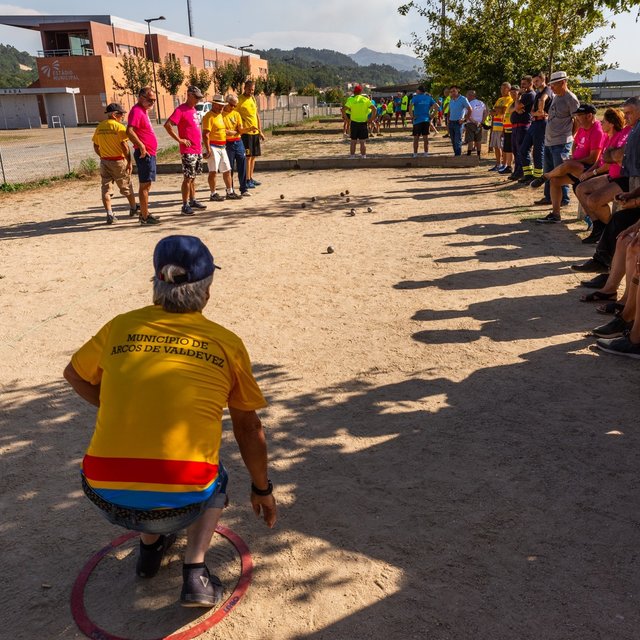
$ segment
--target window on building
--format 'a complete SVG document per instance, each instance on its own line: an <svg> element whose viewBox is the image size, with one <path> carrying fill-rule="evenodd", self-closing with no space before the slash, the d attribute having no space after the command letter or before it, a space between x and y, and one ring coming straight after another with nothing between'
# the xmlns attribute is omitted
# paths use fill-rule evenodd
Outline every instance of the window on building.
<svg viewBox="0 0 640 640"><path fill-rule="evenodd" d="M191 65L191 56L188 55L184 55L183 60L184 64L187 65Z"/></svg>
<svg viewBox="0 0 640 640"><path fill-rule="evenodd" d="M173 53L168 53L167 55L170 60L175 61L176 59L176 55Z"/></svg>
<svg viewBox="0 0 640 640"><path fill-rule="evenodd" d="M106 44L109 53L114 54L115 52L115 50L114 43L110 42L107 42Z"/></svg>
<svg viewBox="0 0 640 640"><path fill-rule="evenodd" d="M204 63L204 67L207 68L214 68L216 67L215 60L205 59Z"/></svg>

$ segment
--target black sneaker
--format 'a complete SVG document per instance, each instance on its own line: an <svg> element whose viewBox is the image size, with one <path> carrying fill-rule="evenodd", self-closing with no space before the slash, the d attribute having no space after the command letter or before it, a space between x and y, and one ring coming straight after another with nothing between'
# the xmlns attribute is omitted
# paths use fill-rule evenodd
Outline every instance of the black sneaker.
<svg viewBox="0 0 640 640"><path fill-rule="evenodd" d="M550 200L545 197L542 198L534 202L535 205L544 206L548 206L552 204L551 200Z"/></svg>
<svg viewBox="0 0 640 640"><path fill-rule="evenodd" d="M107 213L106 218L106 224L109 225L114 224L112 223L117 222L117 218L114 214L110 213Z"/></svg>
<svg viewBox="0 0 640 640"><path fill-rule="evenodd" d="M522 176L515 173L511 173L513 174L509 175L508 180L514 182L519 181L521 177Z"/></svg>
<svg viewBox="0 0 640 640"><path fill-rule="evenodd" d="M152 216L154 215L149 214L146 218L142 217L142 215L139 216L139 223L142 225L155 225L160 224L160 222L159 218Z"/></svg>
<svg viewBox="0 0 640 640"><path fill-rule="evenodd" d="M251 193L247 190L248 191L243 191L240 193L241 197L250 197L251 195Z"/></svg>
<svg viewBox="0 0 640 640"><path fill-rule="evenodd" d="M215 194L211 194L209 200L215 202L221 202L225 201L225 198L219 194L217 193L213 193Z"/></svg>
<svg viewBox="0 0 640 640"><path fill-rule="evenodd" d="M129 216L132 217L139 215L140 211L140 206L139 204L135 204L137 205L133 208L130 208L129 212Z"/></svg>
<svg viewBox="0 0 640 640"><path fill-rule="evenodd" d="M609 277L609 273L602 273L590 280L585 280L580 282L580 286L593 289L600 289L604 288L607 282Z"/></svg>
<svg viewBox="0 0 640 640"><path fill-rule="evenodd" d="M609 339L622 336L629 330L630 330L633 324L632 322L626 322L621 316L616 316L611 321L592 330L592 333L595 337Z"/></svg>
<svg viewBox="0 0 640 640"><path fill-rule="evenodd" d="M221 582L215 575L211 575L206 565L199 567L189 567L183 566L183 585L180 600L182 606L187 607L200 607L211 608L217 604L222 600L223 592L223 587Z"/></svg>
<svg viewBox="0 0 640 640"><path fill-rule="evenodd" d="M512 169L510 165L507 165L502 168L497 171L500 175L510 174L512 173Z"/></svg>
<svg viewBox="0 0 640 640"><path fill-rule="evenodd" d="M543 178L534 178L529 184L530 187L534 188L538 188L544 185L545 181Z"/></svg>
<svg viewBox="0 0 640 640"><path fill-rule="evenodd" d="M187 216L191 216L195 214L192 207L188 203L184 203L181 209L181 215Z"/></svg>
<svg viewBox="0 0 640 640"><path fill-rule="evenodd" d="M535 222L541 224L550 224L557 223L561 222L561 218L558 214L550 213L548 215L540 218L535 219Z"/></svg>
<svg viewBox="0 0 640 640"><path fill-rule="evenodd" d="M607 339L598 339L596 342L596 346L601 350L616 355L620 355L636 359L640 359L640 344L636 344L631 342L628 336L617 337L619 338Z"/></svg>
<svg viewBox="0 0 640 640"><path fill-rule="evenodd" d="M194 199L189 202L189 206L190 205L192 209L202 210L206 210L207 206L203 204Z"/></svg>
<svg viewBox="0 0 640 640"><path fill-rule="evenodd" d="M528 185L535 179L533 176L529 175L523 175L525 176L520 177L518 181L519 183L524 185Z"/></svg>
<svg viewBox="0 0 640 640"><path fill-rule="evenodd" d="M572 271L587 273L603 273L608 272L608 268L605 264L594 258L592 258L581 264L571 265Z"/></svg>
<svg viewBox="0 0 640 640"><path fill-rule="evenodd" d="M176 533L166 535L161 535L156 543L150 548L145 545L140 540L139 554L136 566L136 574L140 577L147 578L151 578L155 576L160 568L164 556L167 550L172 546L176 539Z"/></svg>
<svg viewBox="0 0 640 640"><path fill-rule="evenodd" d="M597 228L594 226L592 231L590 235L586 237L581 240L582 244L597 244L602 236L604 229Z"/></svg>
<svg viewBox="0 0 640 640"><path fill-rule="evenodd" d="M235 192L231 192L226 194L226 199L229 200L236 200L241 199L241 195Z"/></svg>

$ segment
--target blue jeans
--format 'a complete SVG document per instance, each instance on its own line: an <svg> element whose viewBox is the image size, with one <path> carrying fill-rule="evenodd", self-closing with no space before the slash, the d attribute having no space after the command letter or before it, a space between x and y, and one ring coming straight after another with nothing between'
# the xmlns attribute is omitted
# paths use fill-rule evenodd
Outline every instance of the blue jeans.
<svg viewBox="0 0 640 640"><path fill-rule="evenodd" d="M460 156L462 152L462 126L460 121L453 121L449 120L448 130L452 144L455 156Z"/></svg>
<svg viewBox="0 0 640 640"><path fill-rule="evenodd" d="M232 173L234 169L234 161L237 169L240 191L242 194L248 190L246 176L246 152L242 140L231 141L226 143L226 149Z"/></svg>
<svg viewBox="0 0 640 640"><path fill-rule="evenodd" d="M572 143L568 143L544 147L544 156L543 169L546 174L561 164L570 157ZM562 203L569 202L569 185L563 185L562 190ZM544 190L544 197L551 201L550 190L550 182L546 180Z"/></svg>

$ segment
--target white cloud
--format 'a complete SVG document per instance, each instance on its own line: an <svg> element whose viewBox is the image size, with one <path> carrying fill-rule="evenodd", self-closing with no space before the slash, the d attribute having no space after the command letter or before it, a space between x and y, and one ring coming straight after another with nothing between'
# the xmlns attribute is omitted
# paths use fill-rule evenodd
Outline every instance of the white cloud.
<svg viewBox="0 0 640 640"><path fill-rule="evenodd" d="M43 13L37 10L23 7L21 7L9 4L0 4L0 15L40 15Z"/></svg>

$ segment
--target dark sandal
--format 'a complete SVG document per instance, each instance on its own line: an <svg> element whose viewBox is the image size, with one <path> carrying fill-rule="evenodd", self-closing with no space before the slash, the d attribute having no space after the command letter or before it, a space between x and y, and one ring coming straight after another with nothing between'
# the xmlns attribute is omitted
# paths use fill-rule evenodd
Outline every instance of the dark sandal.
<svg viewBox="0 0 640 640"><path fill-rule="evenodd" d="M620 303L616 302L608 302L607 304L596 306L596 311L601 314L608 315L618 314L620 312L624 309L624 305Z"/></svg>
<svg viewBox="0 0 640 640"><path fill-rule="evenodd" d="M580 297L580 301L585 302L615 301L617 297L617 293L604 293L600 291L595 291L591 293Z"/></svg>

